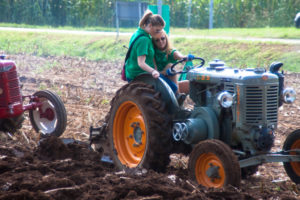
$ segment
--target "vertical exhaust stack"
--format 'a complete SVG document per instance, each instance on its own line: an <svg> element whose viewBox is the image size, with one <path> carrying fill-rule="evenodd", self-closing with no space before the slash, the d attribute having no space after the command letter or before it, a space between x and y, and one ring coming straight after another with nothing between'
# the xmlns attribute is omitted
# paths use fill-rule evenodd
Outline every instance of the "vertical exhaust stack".
<svg viewBox="0 0 300 200"><path fill-rule="evenodd" d="M273 62L272 64L271 62L270 68L270 72L278 76L279 84L279 91L278 96L280 97L282 93L284 86L284 73L282 70L281 74L279 71L280 69L283 65L283 63L279 62ZM283 103L283 102L282 98L279 98L278 106L280 107Z"/></svg>

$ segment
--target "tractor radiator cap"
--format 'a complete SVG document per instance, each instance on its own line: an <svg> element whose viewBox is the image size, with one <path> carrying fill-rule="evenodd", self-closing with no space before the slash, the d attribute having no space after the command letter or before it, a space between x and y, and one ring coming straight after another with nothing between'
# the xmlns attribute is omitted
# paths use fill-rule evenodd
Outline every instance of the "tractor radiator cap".
<svg viewBox="0 0 300 200"><path fill-rule="evenodd" d="M211 68L221 67L225 66L225 63L222 61L218 59L214 59L216 60L209 62L210 69Z"/></svg>

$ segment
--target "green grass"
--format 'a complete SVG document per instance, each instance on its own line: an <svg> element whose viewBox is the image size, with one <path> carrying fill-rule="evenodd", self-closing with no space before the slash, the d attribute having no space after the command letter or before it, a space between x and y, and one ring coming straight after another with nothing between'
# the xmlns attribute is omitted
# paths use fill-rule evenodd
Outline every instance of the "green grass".
<svg viewBox="0 0 300 200"><path fill-rule="evenodd" d="M205 60L210 61L216 59L220 59L226 62L228 66L242 68L248 68L260 67L267 68L271 63L275 61L279 61L284 63L284 68L290 71L299 72L300 70L299 66L300 62L300 45L292 45L275 43L247 42L221 40L189 39L179 38L174 40L174 46L178 47L177 49L186 54L191 53L198 56L205 58Z"/></svg>
<svg viewBox="0 0 300 200"><path fill-rule="evenodd" d="M42 26L23 24L4 23L0 23L0 27L5 27L24 28L41 29L60 30L64 30L83 31L93 31L112 32L116 32L116 27L92 27L76 27L66 26L60 27L62 26L57 27L49 26ZM136 27L131 27L133 28L119 28L119 31L122 32L134 32L136 29Z"/></svg>
<svg viewBox="0 0 300 200"><path fill-rule="evenodd" d="M48 56L62 56L81 57L85 57L91 60L114 60L119 59L127 52L122 46L122 44L128 44L128 39L119 38L116 42L115 37L97 36L91 36L87 35L85 36L79 35L39 33L21 32L16 32L0 31L0 51L9 54L19 53L36 55L45 57Z"/></svg>
<svg viewBox="0 0 300 200"><path fill-rule="evenodd" d="M191 29L187 31L187 29L179 28L171 28L170 33L174 34L175 35L191 35L210 36L235 37L240 37L244 38L245 37L266 38L271 38L292 39L300 39L300 29L294 28L296 27L283 28L277 27L279 28L224 28L220 29L216 28L214 29Z"/></svg>
<svg viewBox="0 0 300 200"><path fill-rule="evenodd" d="M115 36L83 35L78 35L55 33L42 33L22 32L0 31L0 53L11 54L29 54L43 57L50 56L60 56L83 57L92 60L116 60L123 61L127 50L122 45L128 45L129 40L129 36L120 36L117 41ZM177 49L184 54L192 53L197 56L202 57L208 62L217 58L226 62L227 66L242 68L252 67L262 67L267 68L273 61L280 61L284 63L284 69L293 72L300 72L300 45L283 44L266 42L245 42L233 40L195 39L189 39L182 37L171 38L172 42ZM38 70L48 70L54 66L50 63Z"/></svg>
<svg viewBox="0 0 300 200"><path fill-rule="evenodd" d="M272 28L268 27L264 28L225 28L203 29L196 29L192 28L188 30L185 28L179 28L171 27L169 32L173 35L189 35L212 36L216 36L239 37L245 37L268 38L273 38L296 39L300 39L300 29L293 27L278 27ZM109 32L116 32L116 27L81 27L79 28L67 26L62 27L42 26L22 24L0 23L0 27L7 27L26 28L47 29L70 30L100 31ZM136 27L130 28L120 28L119 31L122 32L127 32L131 33L135 31Z"/></svg>

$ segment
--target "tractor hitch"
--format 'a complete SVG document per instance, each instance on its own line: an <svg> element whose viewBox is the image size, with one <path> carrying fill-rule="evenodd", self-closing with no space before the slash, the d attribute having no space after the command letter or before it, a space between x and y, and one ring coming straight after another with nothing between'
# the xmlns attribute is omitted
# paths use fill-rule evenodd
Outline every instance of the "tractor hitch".
<svg viewBox="0 0 300 200"><path fill-rule="evenodd" d="M90 133L89 138L90 144L90 148L100 153L101 153L101 162L107 163L112 165L113 163L113 162L110 156L109 149L109 145L107 137L107 132L106 134L107 129L107 125L105 122L102 126L94 128L93 126L90 126Z"/></svg>
<svg viewBox="0 0 300 200"><path fill-rule="evenodd" d="M276 152L272 153L258 155L254 156L244 159L240 160L239 163L241 168L246 167L257 165L265 163L278 162L300 162L300 149L292 149L294 150ZM288 153L293 152L294 154L292 155Z"/></svg>
<svg viewBox="0 0 300 200"><path fill-rule="evenodd" d="M90 126L90 133L89 137L90 145L99 141L102 139L106 139L107 138L105 128L106 130L107 125L105 122L102 126L95 128L92 126Z"/></svg>

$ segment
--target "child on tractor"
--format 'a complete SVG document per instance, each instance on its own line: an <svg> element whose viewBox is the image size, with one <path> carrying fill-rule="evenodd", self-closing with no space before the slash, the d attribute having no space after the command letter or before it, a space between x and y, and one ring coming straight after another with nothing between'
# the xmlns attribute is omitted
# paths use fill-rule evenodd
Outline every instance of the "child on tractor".
<svg viewBox="0 0 300 200"><path fill-rule="evenodd" d="M148 72L155 78L158 78L160 74L155 68L154 59L154 50L153 45L151 40L151 36L153 37L157 33L161 32L165 25L165 22L162 17L158 15L154 15L151 11L147 10L142 18L139 23L139 27L137 31L133 34L130 40L129 48L130 54L128 58L125 63L125 68L126 78L128 82L132 81L135 77L143 73Z"/></svg>

